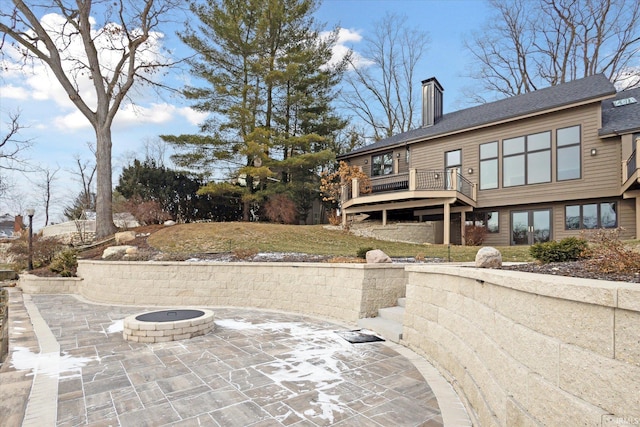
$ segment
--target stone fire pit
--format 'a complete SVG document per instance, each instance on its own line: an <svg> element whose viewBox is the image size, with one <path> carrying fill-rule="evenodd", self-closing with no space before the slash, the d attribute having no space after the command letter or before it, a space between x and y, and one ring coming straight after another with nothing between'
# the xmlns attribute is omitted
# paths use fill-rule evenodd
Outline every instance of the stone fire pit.
<svg viewBox="0 0 640 427"><path fill-rule="evenodd" d="M172 310L163 310L131 315L124 319L123 324L123 336L125 340L136 342L149 343L153 343L173 341L192 338L197 336L204 335L215 328L213 312L209 310L189 309L174 309Z"/></svg>

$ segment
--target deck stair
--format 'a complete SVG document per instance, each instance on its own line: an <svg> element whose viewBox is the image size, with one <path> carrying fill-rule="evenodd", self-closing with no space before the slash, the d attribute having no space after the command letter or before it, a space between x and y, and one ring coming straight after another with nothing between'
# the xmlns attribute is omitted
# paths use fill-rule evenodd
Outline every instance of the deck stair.
<svg viewBox="0 0 640 427"><path fill-rule="evenodd" d="M365 329L371 330L386 340L398 343L402 338L403 320L405 309L406 298L398 298L398 306L381 308L378 311L378 317L364 318L358 320L358 326Z"/></svg>

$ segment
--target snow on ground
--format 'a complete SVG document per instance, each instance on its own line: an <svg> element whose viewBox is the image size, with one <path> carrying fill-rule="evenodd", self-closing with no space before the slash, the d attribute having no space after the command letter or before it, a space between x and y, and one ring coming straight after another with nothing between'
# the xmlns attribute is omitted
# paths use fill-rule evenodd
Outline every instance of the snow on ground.
<svg viewBox="0 0 640 427"><path fill-rule="evenodd" d="M58 353L33 353L29 349L21 347L14 347L11 358L11 366L15 369L21 371L30 371L29 376L39 374L62 378L71 378L81 375L81 368L91 361L97 360L97 357L88 358L65 355L60 356Z"/></svg>
<svg viewBox="0 0 640 427"><path fill-rule="evenodd" d="M356 347L340 337L334 331L313 329L302 323L292 322L273 322L254 324L247 322L230 319L222 319L215 322L218 327L240 330L248 330L252 329L289 334L294 338L291 351L281 355L274 361L260 366L259 370L282 388L289 388L286 384L294 384L297 389L305 391L316 391L317 397L311 403L312 407L304 411L304 416L316 416L333 424L335 412L340 413L344 411L344 399L338 394L331 392L335 387L344 382L343 372L349 369L341 359L345 359L344 355L362 354L366 347Z"/></svg>

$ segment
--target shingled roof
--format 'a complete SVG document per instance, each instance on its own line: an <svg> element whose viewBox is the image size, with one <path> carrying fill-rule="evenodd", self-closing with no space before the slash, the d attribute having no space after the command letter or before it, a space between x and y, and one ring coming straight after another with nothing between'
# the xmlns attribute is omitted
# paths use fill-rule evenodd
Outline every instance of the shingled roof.
<svg viewBox="0 0 640 427"><path fill-rule="evenodd" d="M488 125L556 108L615 95L616 91L614 86L602 73L592 76L493 102L445 114L433 126L414 129L376 142L338 157L340 158L435 137L446 134Z"/></svg>
<svg viewBox="0 0 640 427"><path fill-rule="evenodd" d="M609 99L602 101L602 127L599 131L600 136L611 136L636 132L640 132L640 88L618 92L614 98ZM614 103L614 101L622 101L617 107ZM633 103L632 99L636 100Z"/></svg>

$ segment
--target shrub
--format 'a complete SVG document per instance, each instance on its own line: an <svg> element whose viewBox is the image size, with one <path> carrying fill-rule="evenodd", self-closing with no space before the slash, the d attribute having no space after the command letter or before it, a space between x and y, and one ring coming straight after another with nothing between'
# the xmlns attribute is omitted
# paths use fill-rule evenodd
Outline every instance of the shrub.
<svg viewBox="0 0 640 427"><path fill-rule="evenodd" d="M487 234L487 228L483 226L469 225L465 225L465 241L466 245L471 246L478 246L482 245Z"/></svg>
<svg viewBox="0 0 640 427"><path fill-rule="evenodd" d="M290 198L283 194L277 194L272 196L271 196L264 206L265 215L266 215L270 222L285 224L296 224L297 212L295 204Z"/></svg>
<svg viewBox="0 0 640 427"><path fill-rule="evenodd" d="M241 249L236 249L233 251L233 255L238 259L247 260L251 259L257 255L258 254L258 250L254 248L243 248Z"/></svg>
<svg viewBox="0 0 640 427"><path fill-rule="evenodd" d="M49 264L55 255L55 254L68 247L55 238L45 238L38 234L34 234L32 241L32 260L34 269L40 268ZM28 233L24 233L19 239L13 241L7 251L11 256L15 264L16 269L19 271L27 268L28 264L29 249L28 244Z"/></svg>
<svg viewBox="0 0 640 427"><path fill-rule="evenodd" d="M588 242L585 239L573 237L568 237L558 241L552 241L541 243L536 243L530 247L530 253L533 258L543 263L560 262L575 261L583 257L588 246Z"/></svg>
<svg viewBox="0 0 640 427"><path fill-rule="evenodd" d="M55 254L49 266L49 270L53 272L58 274L63 277L75 277L77 270L77 254L75 250L70 249L66 249Z"/></svg>
<svg viewBox="0 0 640 427"><path fill-rule="evenodd" d="M134 217L141 225L160 224L167 220L171 219L171 215L163 210L161 204L157 201L145 201L138 197L127 200L123 205L125 210L131 213Z"/></svg>
<svg viewBox="0 0 640 427"><path fill-rule="evenodd" d="M590 247L588 251L587 268L602 273L634 272L640 270L640 253L637 252L625 246L619 238L620 229L614 229L610 230L600 229L590 233L589 236Z"/></svg>
<svg viewBox="0 0 640 427"><path fill-rule="evenodd" d="M366 257L366 253L369 251L375 249L372 247L360 247L357 251L356 256L359 258L365 259Z"/></svg>
<svg viewBox="0 0 640 427"><path fill-rule="evenodd" d="M327 216L329 224L334 226L338 226L341 225L342 221L342 217L338 215L336 210L335 209L331 209Z"/></svg>

